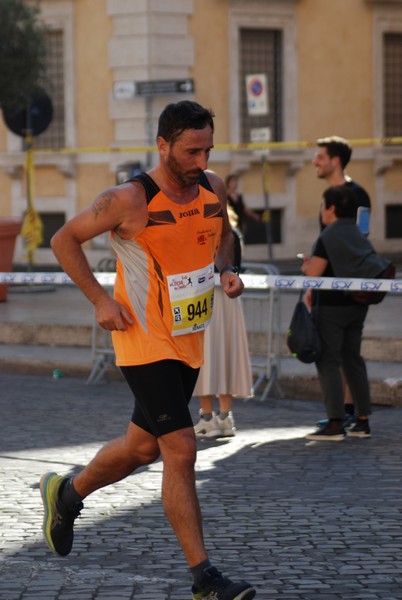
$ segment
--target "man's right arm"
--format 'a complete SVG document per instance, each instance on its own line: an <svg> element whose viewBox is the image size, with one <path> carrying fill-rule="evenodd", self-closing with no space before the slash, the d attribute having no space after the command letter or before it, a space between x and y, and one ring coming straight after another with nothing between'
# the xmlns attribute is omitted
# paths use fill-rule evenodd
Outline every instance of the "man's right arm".
<svg viewBox="0 0 402 600"><path fill-rule="evenodd" d="M136 198L134 187L129 183L130 187L112 188L102 193L97 197L92 206L70 220L52 237L51 244L52 249L60 265L82 291L95 307L97 323L104 328L111 330L126 330L126 322L131 323L132 318L126 308L115 301L99 283L94 276L82 247L83 243L107 231L126 227L127 236L131 227L133 233L141 226L144 220L141 198ZM139 210L137 219L135 209L137 204Z"/></svg>

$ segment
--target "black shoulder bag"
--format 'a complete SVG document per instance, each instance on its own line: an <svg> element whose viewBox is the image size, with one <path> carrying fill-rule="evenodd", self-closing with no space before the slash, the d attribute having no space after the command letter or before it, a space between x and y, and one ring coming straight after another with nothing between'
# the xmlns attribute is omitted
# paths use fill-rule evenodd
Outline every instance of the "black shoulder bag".
<svg viewBox="0 0 402 600"><path fill-rule="evenodd" d="M315 325L314 318L312 314L302 299L304 291L302 290L300 294L293 313L287 335L287 345L292 355L302 362L309 364L317 361L321 352L321 341Z"/></svg>

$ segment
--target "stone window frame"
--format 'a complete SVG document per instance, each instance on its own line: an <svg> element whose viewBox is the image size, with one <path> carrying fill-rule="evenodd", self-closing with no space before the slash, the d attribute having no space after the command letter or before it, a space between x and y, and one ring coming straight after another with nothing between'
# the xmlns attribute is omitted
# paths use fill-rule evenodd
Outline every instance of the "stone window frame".
<svg viewBox="0 0 402 600"><path fill-rule="evenodd" d="M296 48L297 29L296 0L277 0L269 3L259 0L249 0L246 4L240 0L229 0L229 62L230 66L229 81L230 140L231 143L240 143L240 127L239 60L240 30L244 28L251 29L281 30L283 37L283 124L282 139L286 141L297 139L298 121L297 53Z"/></svg>
<svg viewBox="0 0 402 600"><path fill-rule="evenodd" d="M402 0L388 0L385 2L381 0L368 0L373 6L373 65L374 69L373 80L374 116L374 136L378 138L384 137L384 35L388 33L393 33L402 34Z"/></svg>
<svg viewBox="0 0 402 600"><path fill-rule="evenodd" d="M282 96L282 142L298 140L299 117L298 63L297 48L297 5L300 0L247 0L228 0L228 37L229 73L228 77L229 93L230 144L240 144L240 108L239 65L240 33L241 29L255 29L280 30L282 35L282 81L283 85ZM270 195L270 208L281 210L281 216L283 237L277 246L285 248L288 243L286 232L294 230L295 216L294 202L296 178L295 173L304 165L304 149L296 148L275 148L270 150L266 160L271 164L284 162L287 166L286 173L286 184L284 193ZM263 153L248 149L237 149L228 151L226 158L230 165L230 171L241 174L263 160ZM249 205L256 209L263 208L261 194L253 195L248 194ZM254 253L258 254L260 245L253 247L247 246L249 259L253 261Z"/></svg>
<svg viewBox="0 0 402 600"><path fill-rule="evenodd" d="M41 17L47 29L62 31L64 48L64 87L65 109L65 137L66 147L75 148L77 138L76 125L74 117L75 95L75 69L74 64L75 60L74 19L74 0L65 0L58 2L43 0L41 4ZM74 172L71 156L61 155L57 152L41 154L39 151L36 156L36 164L55 165L63 174L72 176ZM9 152L16 153L21 153L21 138L9 132L7 138L7 147ZM13 165L15 168L22 167L23 155L19 161L16 156L18 164ZM10 170L12 165L8 165Z"/></svg>

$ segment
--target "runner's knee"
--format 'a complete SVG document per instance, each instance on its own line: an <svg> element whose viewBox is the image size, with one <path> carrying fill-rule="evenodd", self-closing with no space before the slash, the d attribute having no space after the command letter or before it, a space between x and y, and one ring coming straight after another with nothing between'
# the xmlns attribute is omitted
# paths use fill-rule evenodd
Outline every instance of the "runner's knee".
<svg viewBox="0 0 402 600"><path fill-rule="evenodd" d="M196 460L196 442L192 427L191 430L186 428L160 437L158 439L161 452L164 463L183 469L193 468Z"/></svg>

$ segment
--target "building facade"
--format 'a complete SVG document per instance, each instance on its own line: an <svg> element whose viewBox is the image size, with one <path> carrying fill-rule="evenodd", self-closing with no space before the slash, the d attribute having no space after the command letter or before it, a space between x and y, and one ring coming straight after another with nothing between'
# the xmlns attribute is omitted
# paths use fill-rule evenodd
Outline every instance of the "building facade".
<svg viewBox="0 0 402 600"><path fill-rule="evenodd" d="M152 165L157 159L154 146L158 115L167 103L191 98L215 110L215 148L211 154L210 167L223 177L232 172L239 174L241 190L248 205L258 211L271 210L271 246L266 244L266 224L248 233L244 259L261 261L293 258L299 252L308 253L318 233L318 211L324 184L317 179L311 163L317 138L335 134L350 139L354 152L347 173L368 190L373 203L370 237L378 251L390 253L402 251L402 41L402 0L265 0L66 0L41 0L41 17L47 26L48 70L44 86L53 103L53 118L49 128L35 139L33 201L45 225L45 243L35 253L36 264L56 263L48 244L51 234L66 220L90 204L98 193L114 183L128 162L141 169ZM22 216L27 206L25 155L22 141L0 121L0 217ZM107 235L85 246L92 266L109 253ZM24 240L18 239L14 262L24 262Z"/></svg>

